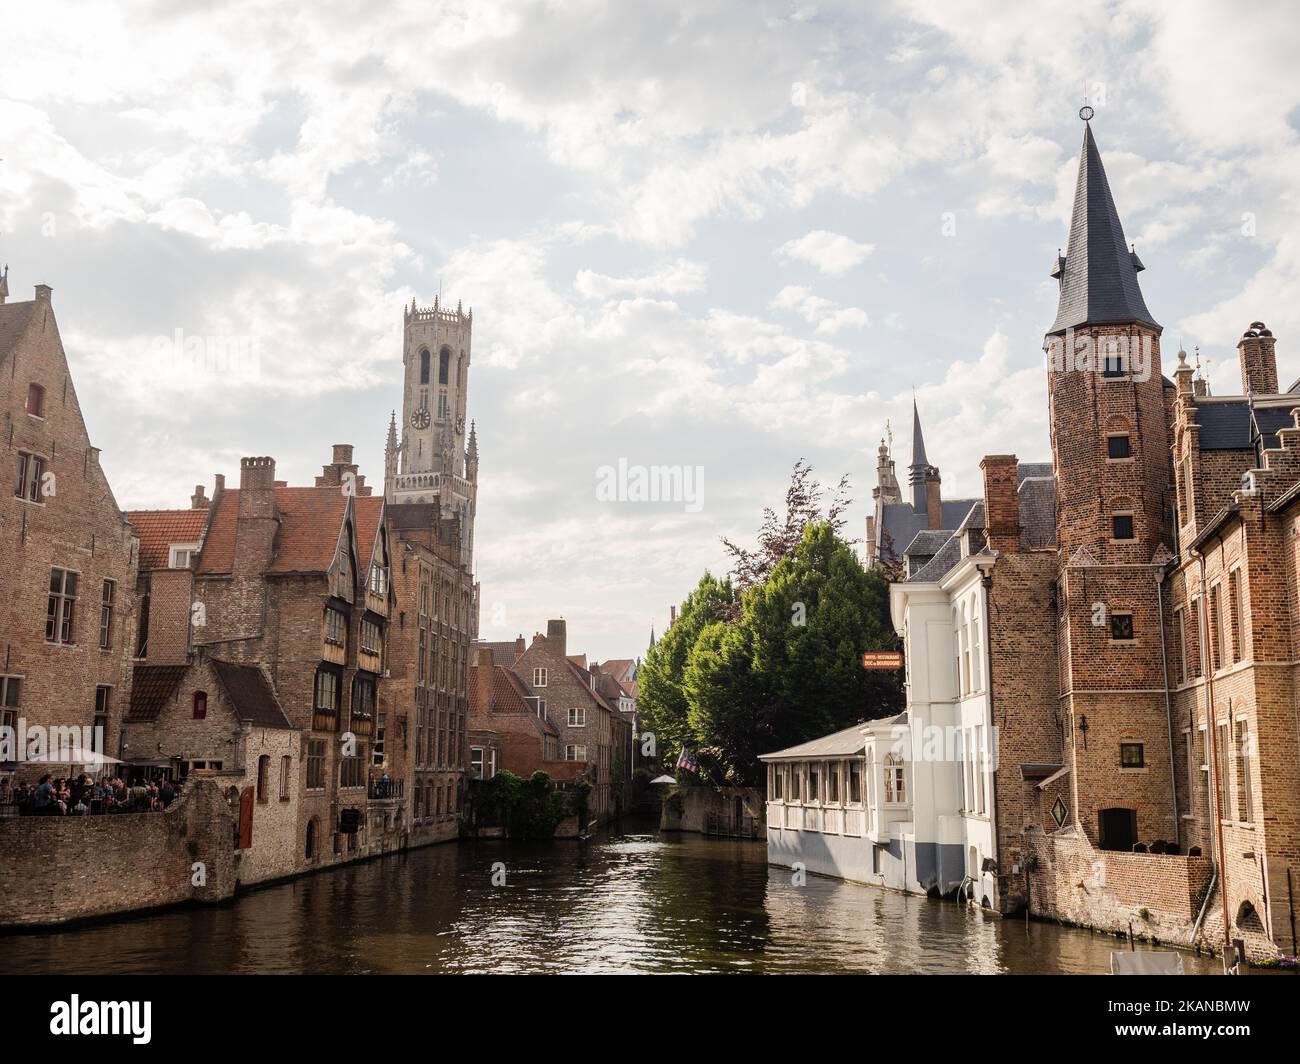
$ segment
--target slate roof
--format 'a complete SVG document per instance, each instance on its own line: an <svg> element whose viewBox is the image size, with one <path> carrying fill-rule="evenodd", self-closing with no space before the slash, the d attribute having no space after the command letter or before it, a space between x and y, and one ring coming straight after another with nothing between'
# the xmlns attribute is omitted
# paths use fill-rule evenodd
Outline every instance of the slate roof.
<svg viewBox="0 0 1300 1064"><path fill-rule="evenodd" d="M908 577L908 582L930 582L939 580L962 560L960 539L952 534L940 550L923 566Z"/></svg>
<svg viewBox="0 0 1300 1064"><path fill-rule="evenodd" d="M389 510L389 520L394 528L403 530L432 528L437 524L440 511L438 503L395 503Z"/></svg>
<svg viewBox="0 0 1300 1064"><path fill-rule="evenodd" d="M1094 324L1141 323L1160 330L1145 304L1136 275L1143 267L1126 240L1090 124L1085 123L1067 251L1051 274L1061 282L1057 316L1047 335L1062 333L1068 328Z"/></svg>
<svg viewBox="0 0 1300 1064"><path fill-rule="evenodd" d="M213 659L211 663L214 672L234 707L238 718L266 728L289 729L293 727L285 715L279 703L269 678L260 666L236 664Z"/></svg>
<svg viewBox="0 0 1300 1064"><path fill-rule="evenodd" d="M126 717L127 722L156 720L163 708L173 696L187 670L187 665L138 665L134 667L130 701Z"/></svg>
<svg viewBox="0 0 1300 1064"><path fill-rule="evenodd" d="M1054 477L1050 475L1024 478L1021 482L1018 493L1021 527L1021 543L1024 548L1052 547L1056 542L1056 486Z"/></svg>
<svg viewBox="0 0 1300 1064"><path fill-rule="evenodd" d="M1292 402L1289 406L1266 406L1256 404L1253 411L1254 417L1253 435L1259 435L1262 449L1273 449L1280 446L1276 434L1279 429L1294 427L1294 420L1291 412L1296 404Z"/></svg>
<svg viewBox="0 0 1300 1064"><path fill-rule="evenodd" d="M926 530L927 523L925 510L917 512L910 502L884 504L881 509L881 547L887 542L884 537L888 536L893 556L901 559L906 548L920 531ZM950 530L958 527L979 499L941 500L941 525Z"/></svg>
<svg viewBox="0 0 1300 1064"><path fill-rule="evenodd" d="M860 723L832 734L778 751L759 755L759 759L763 761L822 757L851 756L865 752L866 738L863 732L864 724Z"/></svg>
<svg viewBox="0 0 1300 1064"><path fill-rule="evenodd" d="M906 556L933 556L953 533L953 529L923 529L916 534L903 552Z"/></svg>
<svg viewBox="0 0 1300 1064"><path fill-rule="evenodd" d="M169 562L169 546L174 543L197 543L201 539L208 514L208 509L179 509L175 510L156 510L128 511L125 515L140 542L139 567L141 571L167 569Z"/></svg>
<svg viewBox="0 0 1300 1064"><path fill-rule="evenodd" d="M385 500L383 496L363 496L359 495L354 498L354 516L356 531L359 570L363 573L367 573L382 520Z"/></svg>
<svg viewBox="0 0 1300 1064"><path fill-rule="evenodd" d="M1199 442L1201 450L1249 449L1253 446L1250 407L1246 397L1226 402L1216 401L1198 401L1196 405L1197 422L1200 426Z"/></svg>
<svg viewBox="0 0 1300 1064"><path fill-rule="evenodd" d="M0 304L0 360L6 355L22 336L31 318L36 305L35 300Z"/></svg>
<svg viewBox="0 0 1300 1064"><path fill-rule="evenodd" d="M576 666L571 660L567 662L575 677L581 682L585 692L599 707L616 714L615 710L608 704L603 696L591 686L591 674L587 671Z"/></svg>

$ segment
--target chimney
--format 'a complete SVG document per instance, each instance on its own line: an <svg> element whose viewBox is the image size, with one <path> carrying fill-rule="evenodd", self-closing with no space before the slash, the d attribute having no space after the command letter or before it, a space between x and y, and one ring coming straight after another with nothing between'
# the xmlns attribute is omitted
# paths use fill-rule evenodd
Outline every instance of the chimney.
<svg viewBox="0 0 1300 1064"><path fill-rule="evenodd" d="M1018 551L1020 547L1020 527L1018 489L1017 459L1015 455L990 455L983 458L981 468L984 474L984 514L987 545L992 550L1004 552Z"/></svg>
<svg viewBox="0 0 1300 1064"><path fill-rule="evenodd" d="M332 463L339 465L348 465L352 463L353 445L347 444L334 444L332 448Z"/></svg>
<svg viewBox="0 0 1300 1064"><path fill-rule="evenodd" d="M471 710L488 710L492 709L491 693L494 676L493 672L494 668L491 649L486 647L474 648L470 680Z"/></svg>
<svg viewBox="0 0 1300 1064"><path fill-rule="evenodd" d="M527 649L527 643L522 634L518 634L515 643L515 656L517 658L523 655Z"/></svg>
<svg viewBox="0 0 1300 1064"><path fill-rule="evenodd" d="M939 470L932 466L927 469L925 477L925 498L927 525L928 529L942 529L941 484Z"/></svg>
<svg viewBox="0 0 1300 1064"><path fill-rule="evenodd" d="M241 460L241 468L234 566L237 574L259 575L270 566L277 523L275 515L275 460L270 457L246 457Z"/></svg>
<svg viewBox="0 0 1300 1064"><path fill-rule="evenodd" d="M1243 391L1248 394L1263 395L1278 394L1279 390L1275 350L1275 338L1263 322L1256 321L1251 324L1238 343Z"/></svg>
<svg viewBox="0 0 1300 1064"><path fill-rule="evenodd" d="M567 627L565 619L548 619L546 635L547 641L550 647L559 657L564 658L567 652L566 648L567 638Z"/></svg>
<svg viewBox="0 0 1300 1064"><path fill-rule="evenodd" d="M39 302L51 303L52 288L44 284L39 284L35 286L35 300Z"/></svg>
<svg viewBox="0 0 1300 1064"><path fill-rule="evenodd" d="M191 510L204 510L209 508L210 501L205 494L204 488L202 484L197 484L194 493L191 497Z"/></svg>

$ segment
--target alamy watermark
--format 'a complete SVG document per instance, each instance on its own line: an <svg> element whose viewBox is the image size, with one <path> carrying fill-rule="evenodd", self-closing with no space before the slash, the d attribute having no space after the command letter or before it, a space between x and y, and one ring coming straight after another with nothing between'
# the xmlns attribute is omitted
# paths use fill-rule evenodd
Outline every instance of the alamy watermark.
<svg viewBox="0 0 1300 1064"><path fill-rule="evenodd" d="M176 328L171 336L159 335L151 343L149 353L155 371L161 375L191 378L195 377L214 376L236 381L253 382L260 379L261 342L258 336L228 334L199 335L186 333L182 328Z"/></svg>
<svg viewBox="0 0 1300 1064"><path fill-rule="evenodd" d="M1094 334L1067 329L1063 335L1049 338L1045 350L1045 366L1048 371L1061 373L1075 371L1100 374L1104 376L1128 378L1140 382L1147 381L1157 364L1153 337L1148 334L1126 335Z"/></svg>
<svg viewBox="0 0 1300 1064"><path fill-rule="evenodd" d="M666 503L681 503L686 513L699 513L704 507L704 466L658 465L650 466L630 464L626 458L619 458L616 466L604 465L596 469L596 499L601 502Z"/></svg>
<svg viewBox="0 0 1300 1064"><path fill-rule="evenodd" d="M19 716L16 727L8 724L0 725L0 762L36 761L41 762L61 762L70 761L88 754L102 754L104 749L104 726L70 725L52 725L48 727L37 724L28 725L26 718Z"/></svg>

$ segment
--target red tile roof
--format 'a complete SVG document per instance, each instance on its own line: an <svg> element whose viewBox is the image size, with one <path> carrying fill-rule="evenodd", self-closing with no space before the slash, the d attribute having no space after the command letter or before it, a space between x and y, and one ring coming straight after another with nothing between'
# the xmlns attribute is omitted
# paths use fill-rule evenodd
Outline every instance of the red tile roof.
<svg viewBox="0 0 1300 1064"><path fill-rule="evenodd" d="M349 497L337 486L317 487L278 487L274 489L275 511L280 523L273 545L273 560L268 573L316 573L328 571L336 552ZM232 571L238 522L240 489L224 491L213 504L215 508L203 546L197 571L201 574L220 574ZM374 529L369 540L373 543Z"/></svg>
<svg viewBox="0 0 1300 1064"><path fill-rule="evenodd" d="M376 540L381 524L385 501L383 496L358 496L354 498L354 518L357 532L358 562L359 570L364 576L368 571Z"/></svg>
<svg viewBox="0 0 1300 1064"><path fill-rule="evenodd" d="M174 543L197 543L201 538L208 513L207 509L185 509L181 510L155 510L127 511L126 516L134 532L140 541L140 554L139 567L141 571L168 569L170 545Z"/></svg>
<svg viewBox="0 0 1300 1064"><path fill-rule="evenodd" d="M519 714L528 717L535 722L538 731L558 736L558 729L551 721L538 717L535 709L527 700L531 694L515 674L507 668L497 665L492 665L492 680L488 706L484 705L481 687L475 680L479 665L473 665L470 670L471 711L477 713L504 714Z"/></svg>

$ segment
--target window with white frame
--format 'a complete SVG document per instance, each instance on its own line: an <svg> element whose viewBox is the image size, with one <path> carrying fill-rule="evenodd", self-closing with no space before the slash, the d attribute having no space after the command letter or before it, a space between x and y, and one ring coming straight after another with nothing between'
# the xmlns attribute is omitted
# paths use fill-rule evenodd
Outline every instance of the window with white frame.
<svg viewBox="0 0 1300 1064"><path fill-rule="evenodd" d="M173 569L191 569L194 556L197 552L198 543L177 543L169 545L169 557L168 568Z"/></svg>
<svg viewBox="0 0 1300 1064"><path fill-rule="evenodd" d="M532 687L546 687L548 678L548 670L543 667L533 668L533 676Z"/></svg>
<svg viewBox="0 0 1300 1064"><path fill-rule="evenodd" d="M982 683L982 645L980 623L977 607L977 600L973 598L971 604L972 657L971 662L973 679L972 688L979 691Z"/></svg>
<svg viewBox="0 0 1300 1064"><path fill-rule="evenodd" d="M470 754L470 765L472 778L479 779L483 779L484 761L484 750L480 747L471 747Z"/></svg>
<svg viewBox="0 0 1300 1064"><path fill-rule="evenodd" d="M564 760L569 761L587 761L587 749L585 745L577 744L567 744L564 749Z"/></svg>
<svg viewBox="0 0 1300 1064"><path fill-rule="evenodd" d="M976 776L975 795L976 803L975 810L978 815L983 815L986 810L986 796L985 792L986 780L986 762L984 750L984 729L982 725L976 725L974 732L974 755L977 772Z"/></svg>
<svg viewBox="0 0 1300 1064"><path fill-rule="evenodd" d="M884 800L886 804L893 805L905 804L907 800L905 773L905 767L901 756L891 753L884 758Z"/></svg>
<svg viewBox="0 0 1300 1064"><path fill-rule="evenodd" d="M570 707L568 710L568 726L573 727L584 727L586 724L586 711L585 707Z"/></svg>
<svg viewBox="0 0 1300 1064"><path fill-rule="evenodd" d="M77 596L78 573L64 569L52 568L47 606L46 641L61 644L71 644L75 642L75 619Z"/></svg>
<svg viewBox="0 0 1300 1064"><path fill-rule="evenodd" d="M853 803L860 803L862 791L861 784L861 766L856 759L848 763L848 802Z"/></svg>

